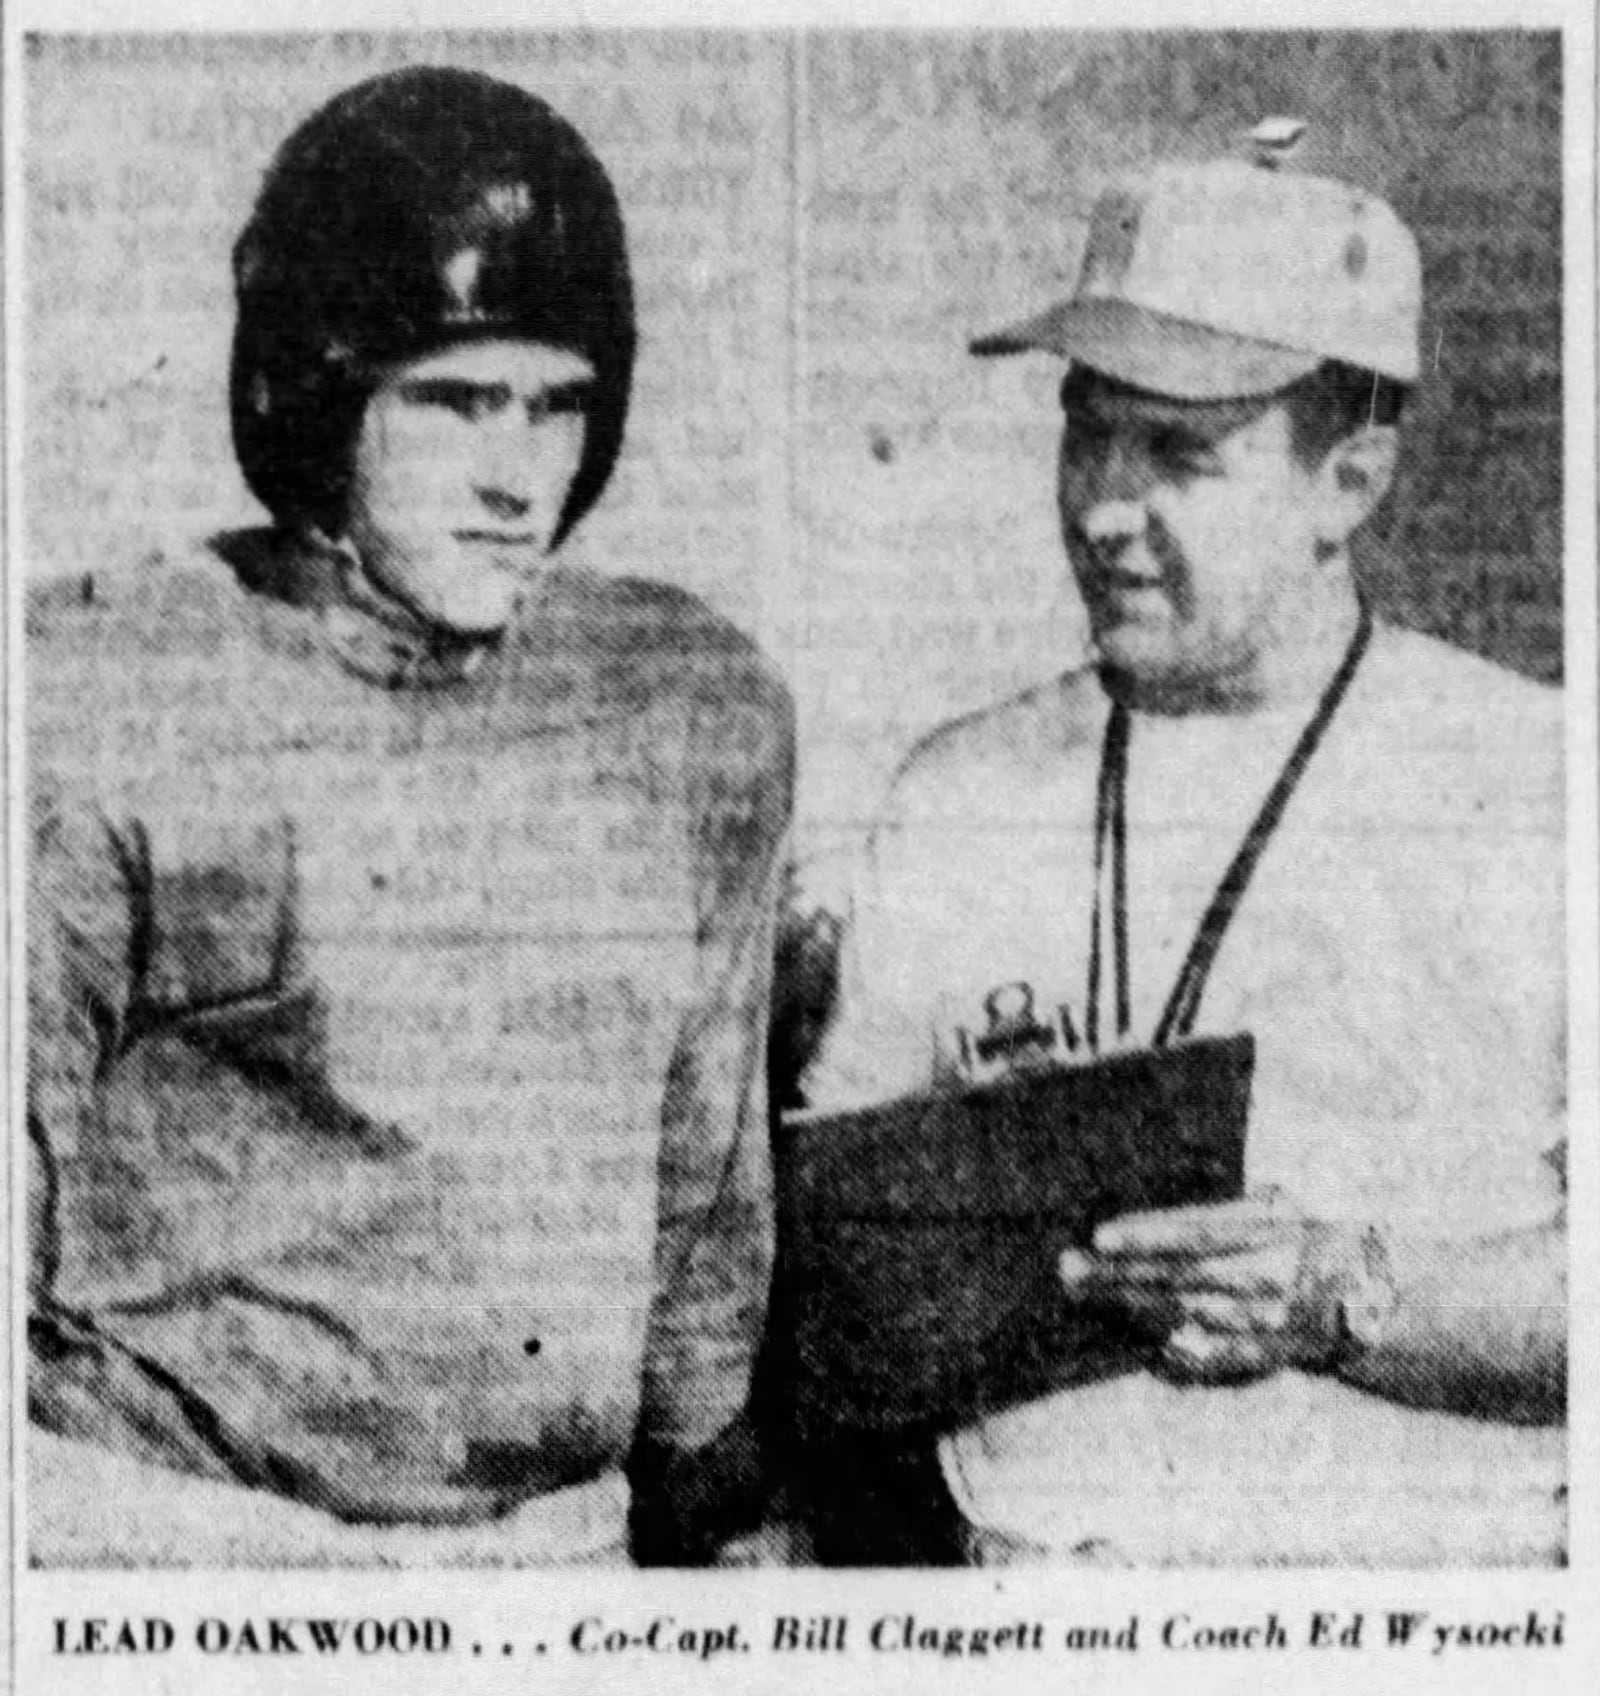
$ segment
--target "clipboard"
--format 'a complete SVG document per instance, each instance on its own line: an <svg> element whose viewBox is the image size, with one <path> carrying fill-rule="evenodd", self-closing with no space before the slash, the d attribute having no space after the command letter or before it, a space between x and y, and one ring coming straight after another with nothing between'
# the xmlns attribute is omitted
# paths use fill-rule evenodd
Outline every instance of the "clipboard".
<svg viewBox="0 0 1600 1696"><path fill-rule="evenodd" d="M772 1314L773 1364L787 1385L799 1431L809 1437L848 1427L886 1432L947 1429L1050 1389L1137 1368L1158 1341L1119 1316L1067 1302L1056 1273L1057 1258L1068 1247L1087 1247L1098 1224L1127 1211L1230 1199L1240 1196L1255 1041L1244 1033L1117 1053L1080 1064L1044 1064L1017 1070L997 1082L912 1094L864 1109L788 1115L778 1139L779 1253Z"/></svg>

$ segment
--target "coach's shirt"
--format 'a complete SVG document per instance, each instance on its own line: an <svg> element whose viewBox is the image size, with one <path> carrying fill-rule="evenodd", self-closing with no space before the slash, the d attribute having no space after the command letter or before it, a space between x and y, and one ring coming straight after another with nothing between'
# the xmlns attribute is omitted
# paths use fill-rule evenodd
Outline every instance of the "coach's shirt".
<svg viewBox="0 0 1600 1696"><path fill-rule="evenodd" d="M1195 1034L1254 1033L1258 1049L1246 1157L1248 1185L1278 1184L1311 1213L1430 1234L1489 1232L1552 1217L1561 1206L1565 995L1562 721L1559 695L1435 641L1381 626L1228 931L1203 1000ZM1235 1388L1181 1387L1142 1372L1070 1387L945 1439L945 1475L968 1520L1027 1554L1158 1563L1515 1561L1552 1558L1561 1541L1565 1435L1398 1407L1327 1377L1287 1372ZM962 1073L984 1031L993 992L1020 1006L1025 985L1036 1017L1082 1037L1091 922L1095 792L1108 702L1093 671L1082 671L941 729L915 751L895 783L856 901L839 1018L807 1091L815 1106L865 1103ZM1149 1041L1205 907L1315 704L1285 712L1133 718L1127 800L1133 1037Z"/></svg>
<svg viewBox="0 0 1600 1696"><path fill-rule="evenodd" d="M39 599L28 654L30 789L35 824L29 913L31 1049L30 1391L34 1417L54 1430L158 1463L279 1492L364 1522L471 1521L618 1471L639 1431L671 1454L715 1439L742 1406L764 1311L772 1229L763 1068L774 886L790 805L793 732L787 695L747 642L686 594L637 581L553 574L501 644L439 651L386 621L335 554L247 532Z"/></svg>

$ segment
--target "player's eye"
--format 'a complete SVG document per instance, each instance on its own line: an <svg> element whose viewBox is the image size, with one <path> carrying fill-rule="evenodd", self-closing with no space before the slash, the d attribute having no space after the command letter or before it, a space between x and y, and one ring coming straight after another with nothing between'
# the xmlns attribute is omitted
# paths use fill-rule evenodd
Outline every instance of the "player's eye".
<svg viewBox="0 0 1600 1696"><path fill-rule="evenodd" d="M593 384L588 379L551 387L527 403L527 412L530 423L537 424L551 418L586 414L593 401Z"/></svg>
<svg viewBox="0 0 1600 1696"><path fill-rule="evenodd" d="M438 408L470 422L476 422L503 409L509 403L510 391L504 384L484 384L449 378L418 378L402 384L402 396L410 405Z"/></svg>

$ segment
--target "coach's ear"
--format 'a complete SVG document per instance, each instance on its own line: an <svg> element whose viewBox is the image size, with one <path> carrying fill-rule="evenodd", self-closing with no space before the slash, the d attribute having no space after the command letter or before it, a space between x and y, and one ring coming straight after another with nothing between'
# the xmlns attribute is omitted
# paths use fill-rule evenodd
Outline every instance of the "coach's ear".
<svg viewBox="0 0 1600 1696"><path fill-rule="evenodd" d="M1376 509L1391 489L1397 465L1399 441L1398 431L1393 425L1369 424L1341 439L1330 450L1316 474L1316 538L1324 547L1342 547Z"/></svg>

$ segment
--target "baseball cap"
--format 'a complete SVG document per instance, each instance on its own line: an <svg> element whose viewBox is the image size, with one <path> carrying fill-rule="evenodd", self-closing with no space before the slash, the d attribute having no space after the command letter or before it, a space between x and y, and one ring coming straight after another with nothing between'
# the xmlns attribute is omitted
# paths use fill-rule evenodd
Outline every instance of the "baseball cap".
<svg viewBox="0 0 1600 1696"><path fill-rule="evenodd" d="M1094 205L1081 271L1072 296L1030 319L973 341L971 352L985 356L1037 349L1061 354L1135 387L1180 398L1203 400L1271 393L1333 359L1409 384L1420 375L1421 266L1415 239L1387 202L1355 186L1325 177L1228 159L1198 164L1164 163L1103 190Z"/></svg>

